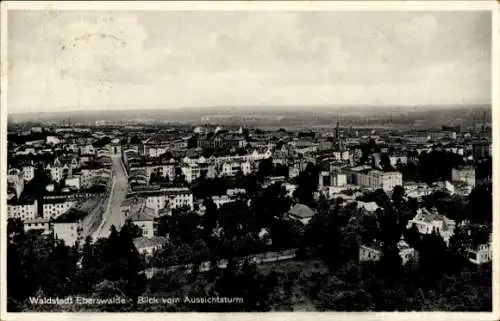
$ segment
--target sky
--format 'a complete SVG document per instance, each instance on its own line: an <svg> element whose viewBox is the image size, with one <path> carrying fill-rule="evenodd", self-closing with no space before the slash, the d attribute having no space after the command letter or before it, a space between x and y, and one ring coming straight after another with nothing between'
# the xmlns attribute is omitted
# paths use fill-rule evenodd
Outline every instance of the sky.
<svg viewBox="0 0 500 321"><path fill-rule="evenodd" d="M8 113L56 111L179 108L214 106L390 105L394 106L491 104L491 14L487 12L458 11L454 12L415 12L262 11L35 11L8 11Z"/></svg>

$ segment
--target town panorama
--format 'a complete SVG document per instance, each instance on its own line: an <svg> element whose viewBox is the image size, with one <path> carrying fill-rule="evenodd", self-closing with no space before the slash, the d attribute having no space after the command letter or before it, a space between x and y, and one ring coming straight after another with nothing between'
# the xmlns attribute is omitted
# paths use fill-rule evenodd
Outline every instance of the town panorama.
<svg viewBox="0 0 500 321"><path fill-rule="evenodd" d="M12 115L9 119L8 146L8 307L10 311L220 311L491 311L492 211L492 167L491 110L489 106L459 107L425 108L403 114L360 112L370 118L351 113L356 107L323 113L320 107L314 116L296 109L278 117L272 112L259 111L259 117L234 110L230 116L219 110L172 121L169 111L147 113L139 111L135 118L130 115L74 114L37 115L28 120Z"/></svg>
<svg viewBox="0 0 500 321"><path fill-rule="evenodd" d="M493 190L498 143L494 100L496 48L494 42L498 9L492 1L412 4L412 0L349 4L338 1L243 1L197 2L167 1L88 4L84 1L23 6L23 1L1 3L7 48L2 48L2 104L2 172L2 246L2 295L8 313L5 320L61 315L72 318L82 312L96 317L111 317L103 312L120 312L146 320L159 314L139 315L131 312L173 312L164 318L182 319L183 311L202 318L240 316L239 312L266 312L264 318L323 318L317 311L348 318L393 317L432 318L423 312L458 312L441 318L499 320L492 272L498 250L493 220Z"/></svg>

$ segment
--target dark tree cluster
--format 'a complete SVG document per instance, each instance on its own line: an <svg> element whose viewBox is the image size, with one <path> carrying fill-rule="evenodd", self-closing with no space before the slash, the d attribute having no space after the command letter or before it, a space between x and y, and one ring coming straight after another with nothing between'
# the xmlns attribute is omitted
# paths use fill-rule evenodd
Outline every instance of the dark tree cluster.
<svg viewBox="0 0 500 321"><path fill-rule="evenodd" d="M41 235L23 230L23 225L13 220L9 220L8 229L8 234L11 235L7 250L8 259L7 274L7 287L9 298L8 311L30 311L51 308L43 305L31 305L29 297L54 297L79 296L105 298L117 295L127 298L133 304L137 296L144 292L146 284L145 275L138 273L144 269L143 260L137 251L132 240L138 233L137 228L128 221L119 232L113 226L109 238L99 240L93 244L90 236L83 246L68 247L62 241L56 240L50 235ZM103 307L95 307L59 306L58 309L80 309L101 310ZM120 305L106 305L106 309L117 312L125 307Z"/></svg>

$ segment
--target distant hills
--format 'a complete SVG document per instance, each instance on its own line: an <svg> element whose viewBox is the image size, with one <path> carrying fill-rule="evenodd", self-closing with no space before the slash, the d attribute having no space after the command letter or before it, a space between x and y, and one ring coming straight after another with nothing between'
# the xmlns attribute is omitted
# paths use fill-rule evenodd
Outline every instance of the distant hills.
<svg viewBox="0 0 500 321"><path fill-rule="evenodd" d="M149 109L61 112L46 112L13 114L9 115L9 120L20 121L62 121L70 118L74 122L89 122L104 120L111 122L128 121L145 121L152 122L204 124L208 123L227 124L245 124L251 126L293 126L326 126L336 122L338 116L343 125L349 124L354 125L375 123L394 124L422 124L432 125L437 124L462 125L466 122L470 123L474 117L479 124L485 115L487 123L491 121L491 105L468 105L466 106L417 106L413 107L403 106L243 106L231 107L227 106L174 109Z"/></svg>

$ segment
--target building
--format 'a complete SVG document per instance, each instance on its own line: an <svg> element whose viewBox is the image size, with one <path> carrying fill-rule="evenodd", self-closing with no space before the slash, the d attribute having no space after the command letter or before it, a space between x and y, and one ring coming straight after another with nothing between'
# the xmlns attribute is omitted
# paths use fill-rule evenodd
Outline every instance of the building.
<svg viewBox="0 0 500 321"><path fill-rule="evenodd" d="M61 143L61 139L55 136L47 136L46 139L46 144L51 145L57 145Z"/></svg>
<svg viewBox="0 0 500 321"><path fill-rule="evenodd" d="M14 192L18 199L21 195L24 189L24 182L25 182L23 174L21 170L14 168L12 168L8 170L7 181L7 188Z"/></svg>
<svg viewBox="0 0 500 321"><path fill-rule="evenodd" d="M126 218L128 218L131 214L139 212L140 210L146 206L146 202L145 198L135 195L132 197L127 198L121 203L120 207L120 211L122 215Z"/></svg>
<svg viewBox="0 0 500 321"><path fill-rule="evenodd" d="M361 209L367 212L372 213L376 212L380 207L374 202L367 202L357 201L357 209Z"/></svg>
<svg viewBox="0 0 500 321"><path fill-rule="evenodd" d="M227 195L223 195L219 196L212 196L212 199L218 209L219 208L223 205L229 203L233 201L231 197Z"/></svg>
<svg viewBox="0 0 500 321"><path fill-rule="evenodd" d="M371 245L361 245L359 251L359 262L374 262L378 261L382 258L382 254L383 242L374 241ZM411 260L418 260L418 254L414 248L410 247L402 236L401 239L397 244L397 248L403 264L407 264Z"/></svg>
<svg viewBox="0 0 500 321"><path fill-rule="evenodd" d="M52 225L50 220L49 219L37 218L38 219L33 219L25 220L24 223L24 230L27 231L39 231L43 234L48 234L52 233Z"/></svg>
<svg viewBox="0 0 500 321"><path fill-rule="evenodd" d="M27 182L31 181L34 177L35 171L35 167L30 165L26 165L28 166L23 166L22 170L23 176L24 181Z"/></svg>
<svg viewBox="0 0 500 321"><path fill-rule="evenodd" d="M84 145L78 146L78 148L80 152L81 155L90 155L94 156L96 153L96 151L93 145L91 144L86 144Z"/></svg>
<svg viewBox="0 0 500 321"><path fill-rule="evenodd" d="M473 142L472 151L473 149L473 155L475 159L482 159L491 156L490 152L492 144L486 141L475 141L477 142Z"/></svg>
<svg viewBox="0 0 500 321"><path fill-rule="evenodd" d="M463 168L457 169L453 168L452 171L452 181L460 181L465 183L473 187L475 186L475 169L472 167L465 167Z"/></svg>
<svg viewBox="0 0 500 321"><path fill-rule="evenodd" d="M34 199L25 202L21 202L23 203L9 201L7 204L7 218L19 218L24 221L31 220L35 220L38 216L38 205L36 200Z"/></svg>
<svg viewBox="0 0 500 321"><path fill-rule="evenodd" d="M391 166L395 167L399 164L403 164L403 165L407 164L408 160L408 157L404 155L390 155L389 158Z"/></svg>
<svg viewBox="0 0 500 321"><path fill-rule="evenodd" d="M417 209L417 213L413 219L408 221L407 228L411 228L414 224L420 234L430 234L434 231L438 233L442 237L447 245L451 236L453 235L456 224L453 220L449 219L445 216L439 214L434 207L431 212L424 208Z"/></svg>
<svg viewBox="0 0 500 321"><path fill-rule="evenodd" d="M344 168L340 171L346 176L347 182L347 184L357 185L358 183L358 174L360 173L367 172L373 170L371 166L367 165L360 165L362 166L358 166L349 168Z"/></svg>
<svg viewBox="0 0 500 321"><path fill-rule="evenodd" d="M100 216L102 212L102 199L99 197L95 197L82 202L77 203L63 214L53 220L53 229L55 237L64 241L66 245L71 246L78 242L83 242L87 236L91 235L97 228L101 221Z"/></svg>
<svg viewBox="0 0 500 321"><path fill-rule="evenodd" d="M407 263L411 260L413 261L417 261L418 259L418 252L408 244L405 240L403 236L402 235L400 240L397 244L397 249L398 247L399 254L402 260L403 265Z"/></svg>
<svg viewBox="0 0 500 321"><path fill-rule="evenodd" d="M82 232L81 222L88 213L83 212L71 209L66 215L61 216L54 221L53 230L54 228L54 234L57 239L64 241L65 245L72 246L76 243L84 239Z"/></svg>
<svg viewBox="0 0 500 321"><path fill-rule="evenodd" d="M362 262L370 262L368 261L376 262L380 260L382 255L382 245L381 243L373 242L373 244L367 245L360 245L359 252L359 261Z"/></svg>
<svg viewBox="0 0 500 321"><path fill-rule="evenodd" d="M238 172L240 172L244 175L249 175L252 171L251 163L249 161L245 161L243 162L225 162L222 164L221 171L221 176L236 176Z"/></svg>
<svg viewBox="0 0 500 321"><path fill-rule="evenodd" d="M187 183L190 183L194 181L200 177L201 173L200 167L196 164L184 164L181 168L183 174Z"/></svg>
<svg viewBox="0 0 500 321"><path fill-rule="evenodd" d="M330 186L332 185L331 182L330 172L326 171L321 171L319 174L318 184L318 188L320 188L324 186Z"/></svg>
<svg viewBox="0 0 500 321"><path fill-rule="evenodd" d="M64 178L71 174L71 172L70 168L67 164L63 164L57 157L52 164L47 164L46 168L45 169L48 173L53 181L59 182L60 181Z"/></svg>
<svg viewBox="0 0 500 321"><path fill-rule="evenodd" d="M158 216L159 211L167 206L168 203L166 194L161 192L157 192L149 194L145 197L146 202L145 206L153 210L155 216Z"/></svg>
<svg viewBox="0 0 500 321"><path fill-rule="evenodd" d="M331 176L331 182L332 186L346 186L347 184L347 176L344 174L336 174Z"/></svg>
<svg viewBox="0 0 500 321"><path fill-rule="evenodd" d="M135 246L139 254L148 257L152 256L155 252L163 248L168 242L168 237L155 236L150 238L148 237L138 237L133 240Z"/></svg>
<svg viewBox="0 0 500 321"><path fill-rule="evenodd" d="M49 219L49 218L53 219L57 218L69 210L72 206L76 204L75 200L73 198L64 196L59 196L61 197L48 198L44 200L42 207L42 218Z"/></svg>
<svg viewBox="0 0 500 321"><path fill-rule="evenodd" d="M490 262L492 261L493 254L492 251L491 243L487 243L485 244L481 244L476 246L472 246L468 248L467 247L466 253L467 259L471 262L478 265Z"/></svg>
<svg viewBox="0 0 500 321"><path fill-rule="evenodd" d="M240 195L244 195L246 194L246 190L245 189L237 188L228 188L226 194L231 197Z"/></svg>
<svg viewBox="0 0 500 321"><path fill-rule="evenodd" d="M81 188L80 179L82 177L76 175L74 176L72 176L65 179L65 183L64 181L66 187L72 187L78 190L82 189Z"/></svg>
<svg viewBox="0 0 500 321"><path fill-rule="evenodd" d="M406 192L406 196L409 198L413 198L415 199L420 200L425 196L429 195L434 191L428 185L424 183L406 182L403 186Z"/></svg>
<svg viewBox="0 0 500 321"><path fill-rule="evenodd" d="M366 173L359 172L357 176L358 185L369 188L378 189L382 189L385 191L393 191L394 187L399 185L401 186L403 185L402 178L402 174L399 172L384 172L376 170L372 170Z"/></svg>
<svg viewBox="0 0 500 321"><path fill-rule="evenodd" d="M146 207L142 207L138 212L131 214L130 218L131 222L140 228L142 233L142 236L146 238L151 238L156 236L157 230L157 224L156 217L154 211Z"/></svg>
<svg viewBox="0 0 500 321"><path fill-rule="evenodd" d="M168 199L168 206L172 209L184 207L186 206L192 211L194 207L193 195L189 188L166 188L166 195Z"/></svg>
<svg viewBox="0 0 500 321"><path fill-rule="evenodd" d="M300 222L305 225L308 224L314 215L314 211L309 207L305 205L301 204L296 204L287 214L288 219L295 220Z"/></svg>

